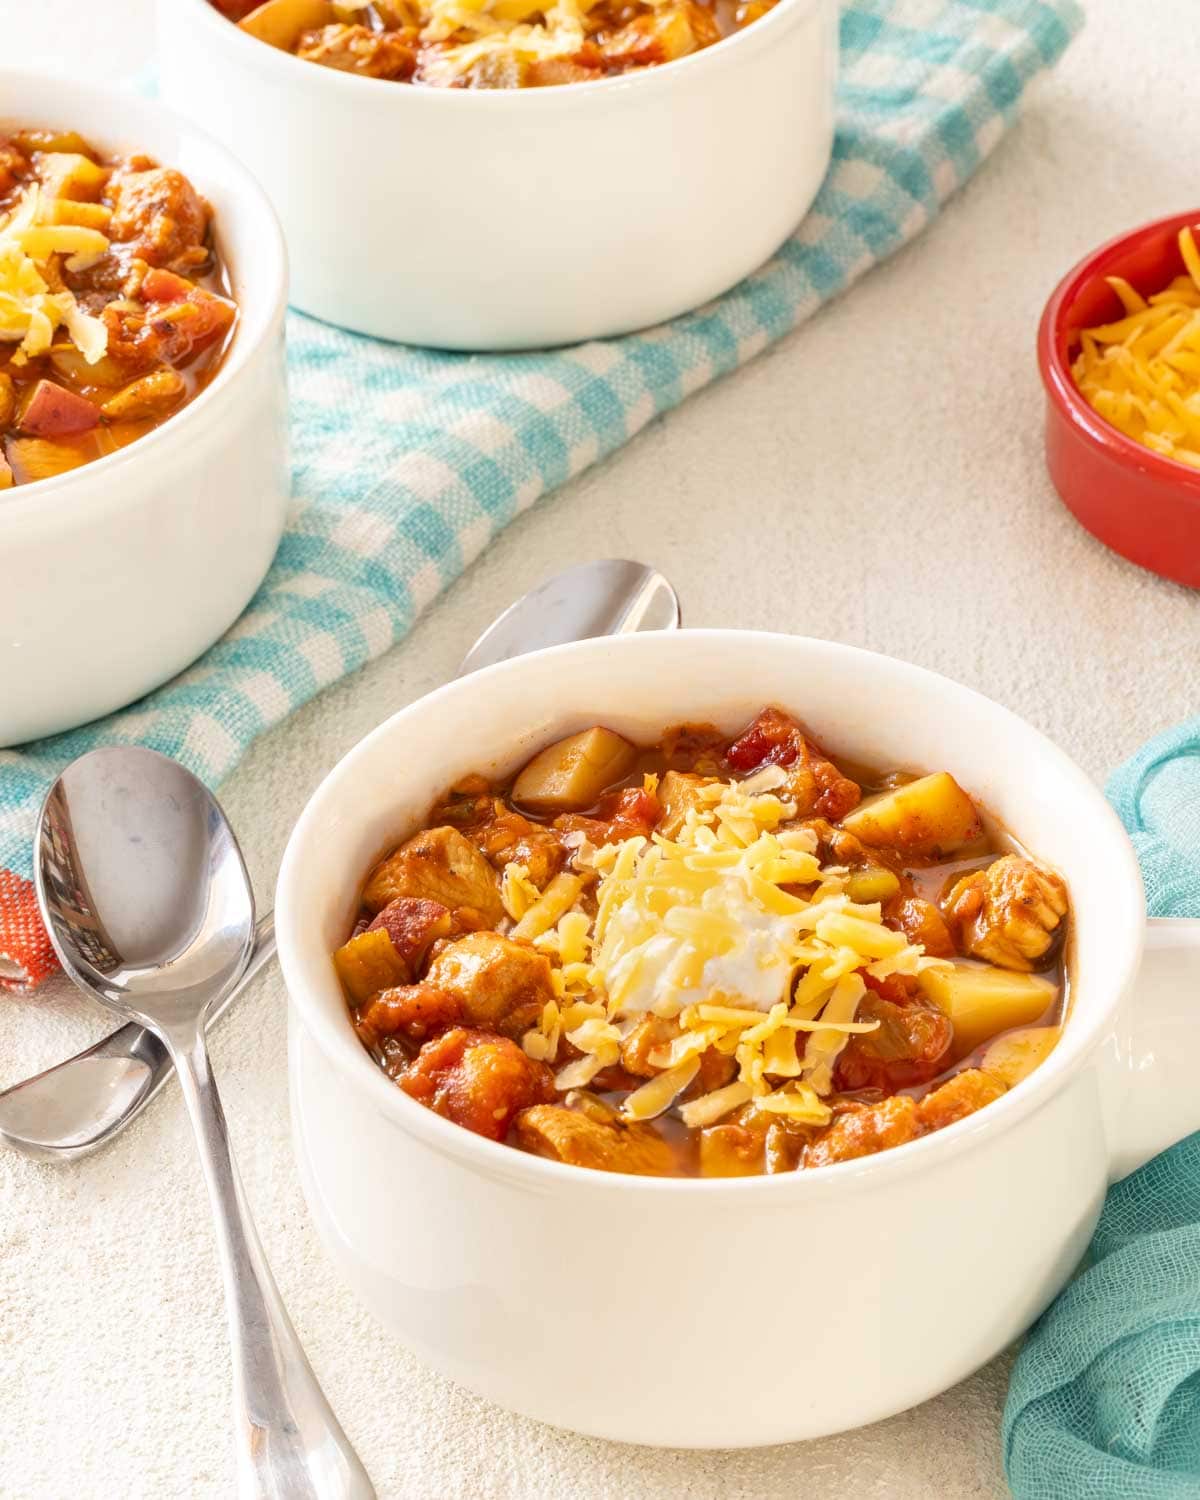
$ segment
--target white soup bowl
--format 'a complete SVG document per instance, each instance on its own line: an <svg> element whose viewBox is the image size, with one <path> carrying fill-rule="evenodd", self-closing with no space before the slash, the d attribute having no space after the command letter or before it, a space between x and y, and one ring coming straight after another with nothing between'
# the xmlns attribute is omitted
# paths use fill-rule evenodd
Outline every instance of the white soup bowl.
<svg viewBox="0 0 1200 1500"><path fill-rule="evenodd" d="M1063 753L1009 711L940 676L885 657L814 639L732 631L690 631L589 641L520 658L453 683L401 711L365 739L326 778L297 822L276 893L279 952L290 997L290 1078L295 1143L310 1209L336 1267L375 1315L434 1367L503 1406L587 1434L652 1445L726 1447L806 1439L875 1420L934 1395L972 1372L1022 1332L1066 1282L1088 1243L1110 1178L1199 1123L1197 1025L1184 1029L1178 964L1196 965L1196 923L1153 923L1159 952L1138 983L1146 921L1138 865L1122 827L1094 785ZM732 732L768 702L795 711L830 751L879 768L948 769L1033 852L1063 872L1073 900L1070 1017L1059 1045L1031 1077L985 1110L907 1146L857 1161L784 1175L726 1180L644 1178L573 1168L482 1139L415 1103L384 1075L356 1039L329 956L351 928L364 875L378 856L419 826L435 796L465 772L509 772L550 739L598 721L644 743L678 721L710 721ZM1165 1037L1173 1050L1174 1081L1155 1065Z"/></svg>
<svg viewBox="0 0 1200 1500"><path fill-rule="evenodd" d="M162 94L239 154L268 190L283 222L292 262L294 305L308 313L361 333L423 345L469 350L544 347L617 334L667 320L723 292L763 263L799 223L818 190L832 151L838 15L836 0L785 0L742 31L675 63L597 82L527 90L442 89L359 77L297 59L242 32L203 0L159 0L158 27Z"/></svg>
<svg viewBox="0 0 1200 1500"><path fill-rule="evenodd" d="M228 270L240 317L230 346L216 374L200 394L153 431L122 449L62 475L0 491L0 747L68 729L127 704L181 671L215 641L244 609L270 565L284 528L290 492L283 323L287 297L287 261L278 223L262 191L239 162L204 132L155 104L121 92L72 83L69 90L43 75L0 69L0 136L21 125L75 129L104 153L141 151L182 172L215 210L215 238Z"/></svg>

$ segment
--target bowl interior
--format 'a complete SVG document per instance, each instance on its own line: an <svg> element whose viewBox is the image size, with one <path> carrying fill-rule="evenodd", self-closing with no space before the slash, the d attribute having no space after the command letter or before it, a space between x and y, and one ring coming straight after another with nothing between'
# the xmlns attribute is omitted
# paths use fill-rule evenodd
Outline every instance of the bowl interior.
<svg viewBox="0 0 1200 1500"><path fill-rule="evenodd" d="M803 638L725 631L688 631L586 642L535 654L458 681L402 711L369 736L332 771L300 818L282 864L276 907L281 961L293 1001L317 1042L390 1112L411 1110L408 1129L459 1132L406 1099L372 1064L354 1036L328 955L347 935L371 862L417 827L433 799L460 775L511 770L554 736L600 721L643 743L678 722L710 722L732 732L768 702L794 711L827 749L880 769L949 770L1032 851L1064 872L1076 911L1072 1019L1063 1042L1039 1072L1047 1078L1091 1047L1137 967L1144 911L1139 872L1124 830L1095 787L1062 752L1005 709L939 676L870 652Z"/></svg>

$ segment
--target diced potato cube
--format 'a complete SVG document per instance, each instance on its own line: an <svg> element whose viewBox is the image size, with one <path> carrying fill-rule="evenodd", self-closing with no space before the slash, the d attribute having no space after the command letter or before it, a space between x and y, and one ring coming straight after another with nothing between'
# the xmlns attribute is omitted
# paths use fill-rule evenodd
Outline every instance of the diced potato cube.
<svg viewBox="0 0 1200 1500"><path fill-rule="evenodd" d="M333 961L339 977L347 993L356 1004L364 1004L380 991L410 982L412 976L385 929L380 928L360 933L334 952Z"/></svg>
<svg viewBox="0 0 1200 1500"><path fill-rule="evenodd" d="M128 371L106 354L93 363L89 363L81 351L69 343L57 343L50 349L49 362L58 376L76 386L115 388L124 384L128 378Z"/></svg>
<svg viewBox="0 0 1200 1500"><path fill-rule="evenodd" d="M998 1037L985 1051L980 1065L983 1070L999 1077L1011 1088L1031 1073L1045 1060L1056 1045L1061 1035L1061 1028L1057 1026L1043 1026L1023 1029Z"/></svg>
<svg viewBox="0 0 1200 1500"><path fill-rule="evenodd" d="M23 435L54 439L70 436L93 429L100 424L100 413L94 404L48 379L40 379L34 388L20 415L18 426Z"/></svg>
<svg viewBox="0 0 1200 1500"><path fill-rule="evenodd" d="M110 175L110 170L77 152L54 151L43 156L39 164L39 171L45 195L50 198L61 198L94 203L99 199Z"/></svg>
<svg viewBox="0 0 1200 1500"><path fill-rule="evenodd" d="M1048 980L1034 975L963 963L947 968L929 968L920 977L921 989L951 1018L955 1033L951 1060L961 1059L990 1038L1016 1027L1028 1026L1037 1021L1052 1007L1058 994L1058 986Z"/></svg>
<svg viewBox="0 0 1200 1500"><path fill-rule="evenodd" d="M636 758L635 746L613 731L598 726L568 737L549 746L533 758L518 775L512 790L512 801L535 811L560 813L584 811L594 805L602 793L629 773Z"/></svg>
<svg viewBox="0 0 1200 1500"><path fill-rule="evenodd" d="M332 23L335 17L333 7L329 0L266 0L237 23L242 30L272 46L290 51L302 32L318 29Z"/></svg>
<svg viewBox="0 0 1200 1500"><path fill-rule="evenodd" d="M850 871L846 884L846 892L852 902L864 904L886 901L897 894L900 888L899 878L890 870L877 865Z"/></svg>
<svg viewBox="0 0 1200 1500"><path fill-rule="evenodd" d="M983 831L978 811L968 795L948 772L938 772L897 787L861 804L843 819L843 827L868 846L892 846L924 855L946 854L979 841Z"/></svg>
<svg viewBox="0 0 1200 1500"><path fill-rule="evenodd" d="M605 1124L588 1114L554 1105L539 1105L523 1111L516 1119L516 1140L521 1149L558 1161L586 1168L640 1175L671 1175L675 1164L671 1146L647 1124Z"/></svg>
<svg viewBox="0 0 1200 1500"><path fill-rule="evenodd" d="M712 779L668 769L662 776L656 791L662 812L657 829L665 838L674 839L684 825L688 811L701 807L701 794L704 788L712 783Z"/></svg>

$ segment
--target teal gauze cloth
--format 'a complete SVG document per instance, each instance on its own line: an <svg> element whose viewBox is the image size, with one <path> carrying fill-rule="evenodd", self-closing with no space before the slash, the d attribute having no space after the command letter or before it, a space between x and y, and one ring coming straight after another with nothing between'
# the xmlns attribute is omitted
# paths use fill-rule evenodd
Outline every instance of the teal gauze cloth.
<svg viewBox="0 0 1200 1500"><path fill-rule="evenodd" d="M1085 1268L1030 1331L1014 1370L1003 1423L1005 1469L1016 1500L1196 1500L1200 1497L1200 1136L1198 1132L1158 1156L1109 1190ZM1200 917L1200 719L1194 719L1154 739L1113 775L1107 790L1138 851L1151 915Z"/></svg>
<svg viewBox="0 0 1200 1500"><path fill-rule="evenodd" d="M98 745L137 742L176 757L212 786L220 782L258 734L404 636L419 613L515 516L703 386L749 360L920 232L1002 137L1031 81L1056 62L1083 19L1078 0L850 0L842 6L836 140L831 169L809 216L769 263L714 303L648 332L547 352L476 357L419 350L358 337L293 313L288 328L294 479L294 507L274 565L242 619L190 669L128 709L98 723L0 754L0 984L29 984L50 965L30 886L32 837L37 810L52 779L75 756Z"/></svg>

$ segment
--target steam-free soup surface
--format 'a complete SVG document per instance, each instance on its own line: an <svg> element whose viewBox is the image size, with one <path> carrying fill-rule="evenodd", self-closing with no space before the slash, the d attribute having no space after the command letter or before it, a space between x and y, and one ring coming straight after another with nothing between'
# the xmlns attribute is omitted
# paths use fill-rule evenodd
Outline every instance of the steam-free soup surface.
<svg viewBox="0 0 1200 1500"><path fill-rule="evenodd" d="M597 725L546 747L509 781L470 776L440 799L422 828L368 872L354 931L333 957L358 1036L382 1069L413 1099L477 1134L574 1166L651 1175L728 1176L808 1170L904 1145L985 1107L1018 1084L1055 1046L1063 1014L1068 895L1060 876L999 837L951 774L876 773L835 762L792 714L770 706L732 738L706 726L677 726L649 747Z"/></svg>

